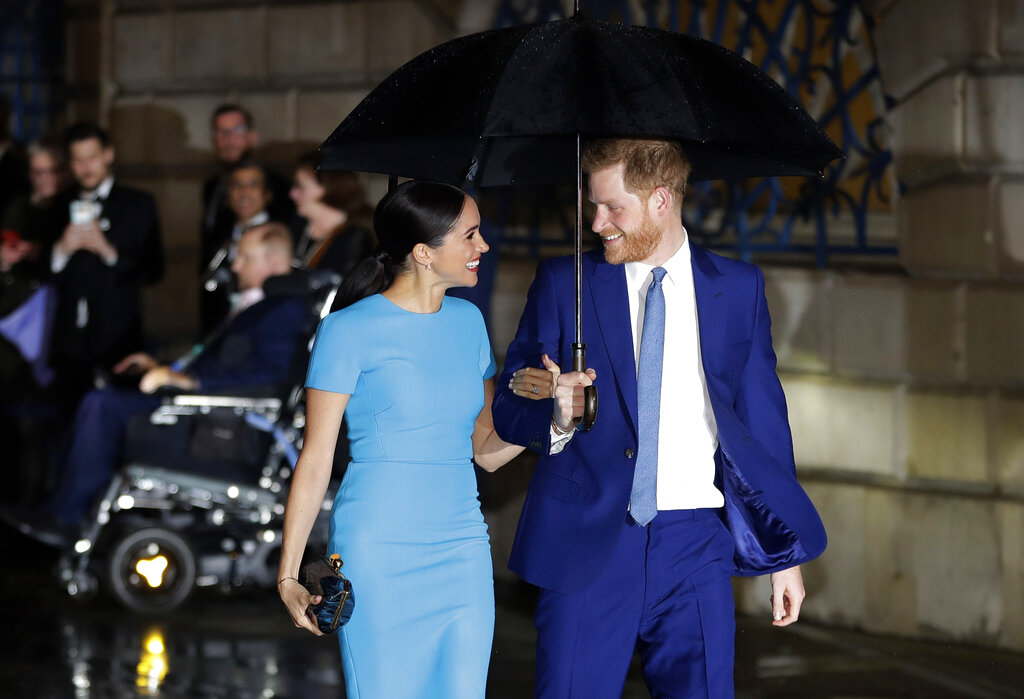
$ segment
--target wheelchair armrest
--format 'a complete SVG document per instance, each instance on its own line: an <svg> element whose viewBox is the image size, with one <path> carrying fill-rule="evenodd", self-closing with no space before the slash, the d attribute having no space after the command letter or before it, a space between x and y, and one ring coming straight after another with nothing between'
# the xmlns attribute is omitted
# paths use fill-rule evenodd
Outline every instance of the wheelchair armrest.
<svg viewBox="0 0 1024 699"><path fill-rule="evenodd" d="M191 407L211 409L216 408L232 408L247 411L267 412L280 410L282 403L281 399L276 397L227 395L216 395L206 394L200 395L180 394L171 397L167 404L180 407Z"/></svg>
<svg viewBox="0 0 1024 699"><path fill-rule="evenodd" d="M274 397L255 397L245 396L176 394L165 398L165 402L150 414L150 424L176 424L179 417L193 416L206 414L216 409L228 409L240 414L246 412L257 413L273 421L277 419L282 407L281 399Z"/></svg>

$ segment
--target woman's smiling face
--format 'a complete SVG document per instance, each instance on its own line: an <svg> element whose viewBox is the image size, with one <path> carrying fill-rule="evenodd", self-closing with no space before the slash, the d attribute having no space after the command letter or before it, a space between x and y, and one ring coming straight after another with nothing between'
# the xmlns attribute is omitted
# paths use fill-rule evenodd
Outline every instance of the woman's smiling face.
<svg viewBox="0 0 1024 699"><path fill-rule="evenodd" d="M478 269L481 257L489 248L480 231L480 216L478 208L473 199L467 196L464 201L462 211L454 226L445 236L443 243L438 247L432 249L431 269L451 286L475 286L478 280Z"/></svg>

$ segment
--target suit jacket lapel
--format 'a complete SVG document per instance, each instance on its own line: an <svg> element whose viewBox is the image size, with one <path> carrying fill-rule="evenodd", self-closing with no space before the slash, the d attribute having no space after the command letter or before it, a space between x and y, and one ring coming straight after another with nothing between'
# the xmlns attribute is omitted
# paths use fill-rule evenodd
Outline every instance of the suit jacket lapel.
<svg viewBox="0 0 1024 699"><path fill-rule="evenodd" d="M702 362L707 377L707 358L720 350L724 336L727 299L724 292L723 276L708 253L701 248L694 246L691 242L690 247L699 332Z"/></svg>
<svg viewBox="0 0 1024 699"><path fill-rule="evenodd" d="M637 401L636 368L624 266L609 264L602 259L593 266L590 278L591 295L603 342L610 360L620 397L628 411L635 435L637 422Z"/></svg>

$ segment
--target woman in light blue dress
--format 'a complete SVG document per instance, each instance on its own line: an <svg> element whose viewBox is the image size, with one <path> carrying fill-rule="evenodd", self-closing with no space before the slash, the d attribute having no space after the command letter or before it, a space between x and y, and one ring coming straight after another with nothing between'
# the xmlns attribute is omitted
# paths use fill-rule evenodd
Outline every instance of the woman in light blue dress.
<svg viewBox="0 0 1024 699"><path fill-rule="evenodd" d="M443 295L448 287L476 285L480 256L489 249L479 231L480 217L475 202L461 191L448 185L413 181L395 188L377 206L374 223L380 246L377 255L352 272L341 292L350 304L326 317L318 330L307 377L307 419L305 440L287 503L278 590L296 625L318 633L305 608L316 600L297 580L303 550L328 484L337 434L346 414L352 456L332 512L329 553L339 553L357 598L353 617L339 632L346 687L349 699L483 698L494 625L493 581L488 536L479 505L472 460L489 471L498 468L523 449L504 442L495 434L490 412L495 366L482 316L470 302ZM519 394L531 398L550 398L553 373L531 368L516 379Z"/></svg>

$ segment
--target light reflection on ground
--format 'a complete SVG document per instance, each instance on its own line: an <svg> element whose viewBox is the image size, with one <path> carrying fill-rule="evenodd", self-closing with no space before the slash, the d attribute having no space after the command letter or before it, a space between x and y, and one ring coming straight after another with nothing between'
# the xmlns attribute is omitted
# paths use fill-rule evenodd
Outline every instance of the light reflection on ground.
<svg viewBox="0 0 1024 699"><path fill-rule="evenodd" d="M337 640L315 638L293 628L272 591L249 590L226 596L209 590L198 593L183 611L160 617L143 617L125 611L103 597L84 604L68 598L57 586L51 571L56 557L5 530L0 537L0 554L8 564L1 578L0 621L9 632L0 657L0 697L105 699L127 697L219 698L338 697L343 695ZM1024 656L969 648L908 642L830 630L805 623L784 631L774 630L760 620L740 619L737 656L737 697L1024 697ZM531 594L526 586L499 582L497 626L488 696L499 699L531 696L534 635L530 618ZM648 697L635 663L623 696L629 699Z"/></svg>

